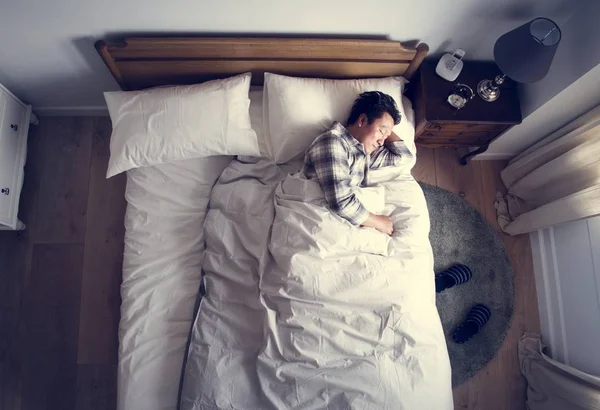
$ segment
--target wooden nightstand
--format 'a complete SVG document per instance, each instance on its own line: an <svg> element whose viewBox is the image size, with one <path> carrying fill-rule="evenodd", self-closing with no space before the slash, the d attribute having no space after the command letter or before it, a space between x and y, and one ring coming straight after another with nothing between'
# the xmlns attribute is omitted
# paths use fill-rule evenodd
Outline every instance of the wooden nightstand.
<svg viewBox="0 0 600 410"><path fill-rule="evenodd" d="M513 126L522 122L516 83L507 78L501 88L501 94L498 100L490 103L483 100L477 94L476 88L480 80L493 78L501 72L493 62L465 61L463 69L455 82L449 82L438 76L435 72L436 61L426 60L422 64L416 79L410 84L408 93L414 103L416 131L416 143L430 147L480 147L461 158L460 163L465 166L469 157L484 152L492 141ZM462 83L472 88L475 95L462 109L457 110L447 103L447 98L453 88L454 83Z"/></svg>

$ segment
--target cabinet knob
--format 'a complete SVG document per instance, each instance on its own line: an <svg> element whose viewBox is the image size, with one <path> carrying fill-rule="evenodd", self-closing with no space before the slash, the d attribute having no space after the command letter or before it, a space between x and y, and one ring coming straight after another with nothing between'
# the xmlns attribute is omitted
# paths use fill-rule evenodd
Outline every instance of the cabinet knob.
<svg viewBox="0 0 600 410"><path fill-rule="evenodd" d="M8 188L2 188L0 191L1 193L5 195L9 195L10 193L10 189Z"/></svg>
<svg viewBox="0 0 600 410"><path fill-rule="evenodd" d="M18 131L18 127L19 128L17 124L11 124L10 127L12 129L15 131Z"/></svg>

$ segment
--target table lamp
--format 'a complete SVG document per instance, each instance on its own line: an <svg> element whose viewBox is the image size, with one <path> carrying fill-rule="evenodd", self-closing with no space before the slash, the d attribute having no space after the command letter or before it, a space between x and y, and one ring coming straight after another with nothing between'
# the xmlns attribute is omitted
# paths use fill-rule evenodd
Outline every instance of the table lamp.
<svg viewBox="0 0 600 410"><path fill-rule="evenodd" d="M500 95L499 85L503 83L506 76L520 83L531 83L539 81L547 74L561 38L561 31L555 22L546 18L537 18L501 36L496 42L494 48L494 59L502 73L493 80L483 80L478 84L477 91L482 99L489 102L495 101Z"/></svg>

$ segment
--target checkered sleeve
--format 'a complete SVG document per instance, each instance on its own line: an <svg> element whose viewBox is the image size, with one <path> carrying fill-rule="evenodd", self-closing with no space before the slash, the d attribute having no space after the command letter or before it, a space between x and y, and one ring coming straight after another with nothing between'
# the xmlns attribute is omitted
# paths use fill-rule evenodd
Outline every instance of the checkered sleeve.
<svg viewBox="0 0 600 410"><path fill-rule="evenodd" d="M392 142L387 142L370 155L370 169L377 169L389 166L396 166L404 164L412 159L413 155L403 141L396 141Z"/></svg>
<svg viewBox="0 0 600 410"><path fill-rule="evenodd" d="M370 214L361 203L353 192L351 185L349 155L343 141L334 135L329 135L320 137L310 148L308 154L318 180L323 191L328 204L333 212L344 218L354 225L360 225L366 221Z"/></svg>

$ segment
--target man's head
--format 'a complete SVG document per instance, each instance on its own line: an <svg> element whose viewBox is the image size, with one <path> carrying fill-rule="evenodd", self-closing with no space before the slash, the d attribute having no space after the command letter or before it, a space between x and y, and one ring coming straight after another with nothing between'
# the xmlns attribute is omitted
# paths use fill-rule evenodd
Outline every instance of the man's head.
<svg viewBox="0 0 600 410"><path fill-rule="evenodd" d="M377 91L363 92L354 102L350 115L347 122L347 128L352 135L359 141L363 143L364 148L367 153L371 153L384 143L387 137L391 134L393 126L400 123L401 116L396 104L392 97L384 93Z"/></svg>

